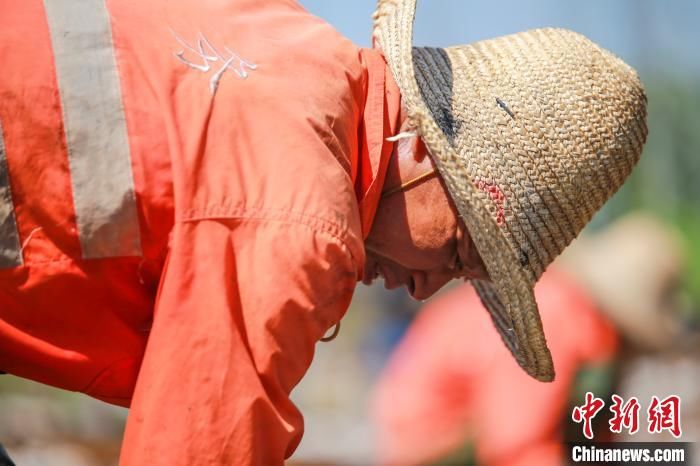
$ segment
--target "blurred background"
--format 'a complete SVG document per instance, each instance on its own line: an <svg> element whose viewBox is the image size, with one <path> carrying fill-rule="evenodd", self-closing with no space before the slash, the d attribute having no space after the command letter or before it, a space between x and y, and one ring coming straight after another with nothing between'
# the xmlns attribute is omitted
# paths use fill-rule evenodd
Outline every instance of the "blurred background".
<svg viewBox="0 0 700 466"><path fill-rule="evenodd" d="M420 314L421 304L411 301L404 291L387 292L381 285L359 287L336 340L319 344L313 366L292 396L307 419L305 437L289 463L302 465L433 464L562 464L561 441L581 440L581 427L570 420L572 406L581 404L586 389L607 400L606 408L597 419L598 438L613 440L669 440L668 434L646 434L646 410L651 396L680 395L684 441L698 441L700 433L700 230L700 2L685 0L666 2L650 0L592 0L584 2L493 0L489 2L433 0L418 2L415 45L443 46L480 40L538 27L554 26L572 29L610 50L637 69L647 90L649 137L641 161L628 182L595 218L581 239L555 265L537 291L545 327L560 328L561 342L551 341L559 377L556 386L535 388L501 352L500 343L484 312L462 283L450 286ZM0 377L0 439L19 466L116 465L120 439L127 412L80 395L55 390L6 375ZM374 0L301 0L303 5L361 46L369 46ZM609 399L611 393L640 399L640 432L631 436L606 436Z"/></svg>

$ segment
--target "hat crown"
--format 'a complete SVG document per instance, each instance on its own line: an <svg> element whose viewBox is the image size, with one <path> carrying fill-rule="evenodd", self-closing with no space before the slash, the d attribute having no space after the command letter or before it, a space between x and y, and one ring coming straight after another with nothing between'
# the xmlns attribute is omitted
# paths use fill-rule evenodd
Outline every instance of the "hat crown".
<svg viewBox="0 0 700 466"><path fill-rule="evenodd" d="M533 282L578 234L596 212L620 187L638 160L646 137L646 98L636 73L622 61L577 33L560 29L539 29L472 44L446 48L413 48L413 62L416 79L422 99L457 155L453 169L468 175L475 186L482 191L484 204L509 241L521 265L529 271Z"/></svg>

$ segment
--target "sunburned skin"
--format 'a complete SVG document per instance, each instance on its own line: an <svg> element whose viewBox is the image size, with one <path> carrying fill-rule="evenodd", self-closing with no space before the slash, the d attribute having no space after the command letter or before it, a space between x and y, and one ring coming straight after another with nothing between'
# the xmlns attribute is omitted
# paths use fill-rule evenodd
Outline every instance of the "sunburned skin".
<svg viewBox="0 0 700 466"><path fill-rule="evenodd" d="M459 217L446 189L439 176L421 176L435 170L434 165L420 139L416 137L402 138L396 143L385 181L385 191L392 194L383 196L380 202L371 231L365 242L366 260L362 282L369 285L378 277L383 278L385 287L390 290L404 285L414 299L423 300L431 296L453 278L474 279L489 279L488 274L465 226ZM402 189L395 189L402 185L407 185Z"/></svg>

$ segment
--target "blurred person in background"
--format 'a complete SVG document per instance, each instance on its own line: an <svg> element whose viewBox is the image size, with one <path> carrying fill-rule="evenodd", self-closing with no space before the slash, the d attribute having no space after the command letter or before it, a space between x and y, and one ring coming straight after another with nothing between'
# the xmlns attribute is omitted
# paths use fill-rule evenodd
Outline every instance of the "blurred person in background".
<svg viewBox="0 0 700 466"><path fill-rule="evenodd" d="M625 400L636 397L643 403L653 396L677 395L681 398L682 441L692 442L700 440L700 357L700 317L689 293L693 284L687 281L690 265L689 244L676 226L646 214L634 214L623 217L598 234L581 236L563 255L559 265L563 268L594 297L600 309L613 324L623 339L617 358L614 391ZM668 432L650 433L642 422L639 432L631 434L626 430L615 436L615 440L641 442L678 441ZM583 392L579 390L579 400L583 399ZM698 464L695 456L693 464Z"/></svg>
<svg viewBox="0 0 700 466"><path fill-rule="evenodd" d="M624 181L640 157L646 137L646 96L636 73L621 60L574 32L555 29L535 30L474 44L447 48L412 47L415 0L380 1L375 16L375 49L358 48L291 1L163 2L48 0L4 3L0 24L0 93L0 370L130 408L121 457L121 465L281 464L302 438L303 418L288 396L310 366L316 342L343 317L356 285L382 276L388 287L406 286L415 298L426 299L454 277L471 279L509 350L526 372L539 381L551 381L555 373L532 289L548 264L567 246Z"/></svg>
<svg viewBox="0 0 700 466"><path fill-rule="evenodd" d="M496 466L541 466L566 464L568 454L562 442L581 440L579 427L577 436L571 434L570 406L588 390L605 399L615 389L619 365L623 366L630 353L666 350L682 335L677 288L683 269L683 256L677 233L669 226L645 214L633 214L616 221L603 232L579 238L543 276L535 289L545 330L555 363L557 378L550 384L538 384L524 376L503 350L500 339L479 310L481 305L471 287L461 286L439 297L424 307L391 357L377 385L372 404L372 416L378 433L376 443L379 465L469 464Z"/></svg>

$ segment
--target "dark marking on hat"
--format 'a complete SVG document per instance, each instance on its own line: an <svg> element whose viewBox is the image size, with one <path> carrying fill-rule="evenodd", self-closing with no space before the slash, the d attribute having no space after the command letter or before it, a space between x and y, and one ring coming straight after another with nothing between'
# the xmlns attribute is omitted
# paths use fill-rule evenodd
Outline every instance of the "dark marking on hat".
<svg viewBox="0 0 700 466"><path fill-rule="evenodd" d="M525 251L521 249L519 252L519 260L520 264L524 267L528 265L529 261L529 257L526 251Z"/></svg>
<svg viewBox="0 0 700 466"><path fill-rule="evenodd" d="M444 49L431 47L415 47L412 49L414 73L422 97L430 111L432 116L447 138L450 144L454 144L454 139L460 128L460 122L455 118L452 107L453 99L453 72L450 58Z"/></svg>
<svg viewBox="0 0 700 466"><path fill-rule="evenodd" d="M495 99L498 106L506 112L511 118L515 119L515 115L504 101L497 97Z"/></svg>

